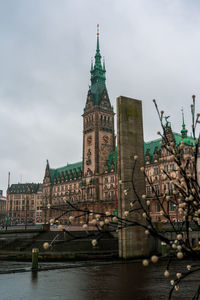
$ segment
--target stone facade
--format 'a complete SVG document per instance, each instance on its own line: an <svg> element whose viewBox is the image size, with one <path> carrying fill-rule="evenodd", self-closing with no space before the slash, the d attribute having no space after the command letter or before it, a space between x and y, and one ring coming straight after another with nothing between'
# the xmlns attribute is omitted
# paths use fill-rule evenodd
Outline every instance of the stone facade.
<svg viewBox="0 0 200 300"><path fill-rule="evenodd" d="M28 183L13 184L7 188L7 212L8 220L11 225L20 224L36 224L42 222L42 198L43 200L42 193L42 184Z"/></svg>
<svg viewBox="0 0 200 300"><path fill-rule="evenodd" d="M162 221L167 220L162 217L162 210L157 200L156 202L155 191L160 199L162 199L164 194L167 194L173 201L174 196L177 192L175 186L163 172L162 170L164 170L170 174L170 176L178 181L181 177L180 172L176 163L173 157L162 145L162 138L156 140L145 143L145 169L148 180L146 178L146 194L151 203L150 209L153 221ZM165 129L168 133L169 139L170 140L175 143L178 148L182 143L184 146L182 150L182 164L185 165L187 160L187 156L193 156L194 154L193 148L195 144L194 138L187 136L187 131L183 122L181 133L172 132L171 125L167 121ZM165 201L164 206L165 209L171 217L172 221L182 221L182 216L178 212L178 208L171 200ZM194 173L194 167L192 163L187 164L187 172ZM150 186L149 181L153 182Z"/></svg>

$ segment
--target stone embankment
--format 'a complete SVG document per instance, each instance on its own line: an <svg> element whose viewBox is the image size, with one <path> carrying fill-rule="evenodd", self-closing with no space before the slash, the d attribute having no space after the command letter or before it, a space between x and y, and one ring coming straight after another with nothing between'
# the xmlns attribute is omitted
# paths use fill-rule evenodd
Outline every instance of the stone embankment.
<svg viewBox="0 0 200 300"><path fill-rule="evenodd" d="M39 248L39 261L57 261L74 260L103 259L118 258L118 239L109 233L107 232L103 233L96 246L92 247L91 241L97 236L97 232L93 231L87 233L83 231L64 232L54 231L29 231L17 232L0 232L0 259L9 260L31 260L32 250L34 248ZM48 250L44 250L43 245L46 241L50 246Z"/></svg>

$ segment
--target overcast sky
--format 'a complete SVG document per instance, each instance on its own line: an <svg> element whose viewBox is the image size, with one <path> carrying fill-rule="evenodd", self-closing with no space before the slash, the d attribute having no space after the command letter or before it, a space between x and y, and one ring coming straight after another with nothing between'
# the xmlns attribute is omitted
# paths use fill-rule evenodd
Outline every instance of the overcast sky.
<svg viewBox="0 0 200 300"><path fill-rule="evenodd" d="M184 108L187 127L190 133L190 118L189 109L192 94L196 94L199 103L200 74L200 1L176 0L70 0L0 0L0 137L1 141L0 154L0 188L4 189L4 195L7 186L8 172L11 171L11 183L26 182L42 182L47 158L52 168L63 166L69 163L81 161L82 157L82 115L90 80L90 63L96 49L96 24L100 23L100 42L101 54L105 57L107 74L107 87L112 105L116 107L116 97L122 95L143 100L144 135L146 141L157 138L156 133L160 128L152 101L155 97L161 107L171 119L173 130L177 132L181 131L181 107Z"/></svg>

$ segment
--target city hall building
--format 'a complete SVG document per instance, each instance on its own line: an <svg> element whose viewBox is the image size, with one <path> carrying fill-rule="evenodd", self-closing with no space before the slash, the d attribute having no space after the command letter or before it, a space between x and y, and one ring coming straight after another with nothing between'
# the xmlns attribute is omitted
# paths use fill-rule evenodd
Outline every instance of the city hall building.
<svg viewBox="0 0 200 300"><path fill-rule="evenodd" d="M113 214L117 214L117 153L115 145L114 118L114 112L110 102L109 95L106 86L106 77L105 62L102 63L99 42L99 32L97 32L97 44L94 64L92 63L90 72L91 76L91 84L88 91L82 117L83 117L83 136L82 161L65 165L59 168L51 168L51 162L47 161L43 184L25 183L13 184L7 188L7 214L12 223L18 223L28 221L38 223L48 223L52 218L57 219L64 224L68 222L70 214L76 216L75 223L80 224L89 220L77 209L84 210L90 210L97 213L108 211ZM150 208L153 220L158 221L163 219L160 206L155 196L155 191L157 191L160 200L167 191L170 196L171 202L166 203L166 207L173 219L178 219L177 210L173 203L173 196L175 193L175 188L166 175L163 174L162 169L169 172L174 177L180 178L179 171L173 157L162 145L162 138L144 143L144 160L146 173L152 185L146 179L146 193L151 202ZM171 128L171 124L167 121L165 126L170 140L176 143L177 148L182 142L185 145L181 155L184 162L188 156L193 156L194 139L188 136L186 130L183 116L182 129L180 133L174 133ZM190 163L189 167L192 172L193 167ZM200 168L200 162L197 167ZM70 202L71 206L66 203Z"/></svg>
<svg viewBox="0 0 200 300"><path fill-rule="evenodd" d="M116 158L115 147L114 116L113 108L111 105L106 85L106 73L104 61L102 64L99 43L99 32L97 32L97 44L94 64L91 65L91 84L89 88L83 113L83 161L72 164L68 164L59 168L53 169L48 161L47 162L43 184L44 210L44 219L61 216L60 221L65 223L67 214L69 217L70 211L65 214L66 208L65 202L69 201L74 205L82 209L93 210L97 212L101 212L107 210L114 213L116 206L116 177L115 162ZM77 223L85 220L77 218Z"/></svg>

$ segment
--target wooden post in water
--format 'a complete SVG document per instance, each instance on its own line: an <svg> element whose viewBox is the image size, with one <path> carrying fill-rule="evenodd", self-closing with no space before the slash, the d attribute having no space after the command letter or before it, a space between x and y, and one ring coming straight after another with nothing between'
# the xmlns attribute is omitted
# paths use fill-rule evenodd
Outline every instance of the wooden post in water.
<svg viewBox="0 0 200 300"><path fill-rule="evenodd" d="M33 248L32 251L32 270L38 270L38 259L39 249L37 248Z"/></svg>

